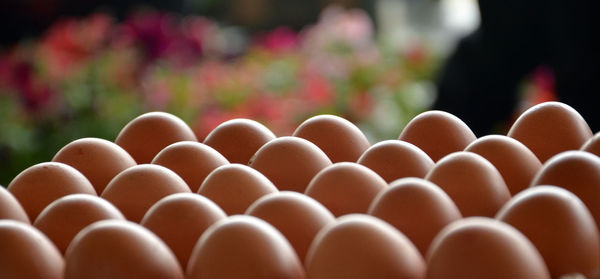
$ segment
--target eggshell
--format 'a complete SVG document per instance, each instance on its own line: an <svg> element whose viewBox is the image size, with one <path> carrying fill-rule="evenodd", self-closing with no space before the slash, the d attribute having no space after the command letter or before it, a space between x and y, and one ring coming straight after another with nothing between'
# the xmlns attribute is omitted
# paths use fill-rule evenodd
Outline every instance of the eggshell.
<svg viewBox="0 0 600 279"><path fill-rule="evenodd" d="M373 199L382 191L387 188L388 184L378 175L373 171L366 167L356 163L344 162L336 163L324 169L313 178L306 190L305 194L313 198L318 201L326 207L336 216L352 213L366 213Z"/></svg>
<svg viewBox="0 0 600 279"><path fill-rule="evenodd" d="M208 175L203 184L199 188L198 193L210 199L220 206L228 215L241 214L255 201L261 197L268 194L278 192L278 190L273 183L262 174L256 170L244 165L238 164L229 164L216 169Z"/></svg>
<svg viewBox="0 0 600 279"><path fill-rule="evenodd" d="M524 234L535 246L542 256L553 278L558 278L568 275L580 274L590 278L598 278L600 274L600 241L599 233L593 218L588 210L578 197L563 188L551 186L540 186L525 190L513 198L501 209L496 218L513 226Z"/></svg>
<svg viewBox="0 0 600 279"><path fill-rule="evenodd" d="M68 195L56 200L49 205L42 211L33 224L38 229L46 235L57 247L61 253L65 252L68 246L77 233L90 224L100 220L111 219L125 220L125 218L117 208L107 201L99 197L90 195L80 194Z"/></svg>
<svg viewBox="0 0 600 279"><path fill-rule="evenodd" d="M301 263L290 244L281 233L268 223L258 218L244 215L236 215L220 221L208 228L198 241L194 248L187 267L187 279L206 278L279 278L283 279L290 278L305 278L305 273Z"/></svg>
<svg viewBox="0 0 600 279"><path fill-rule="evenodd" d="M306 139L318 146L329 158L333 163L340 162L356 162L361 155L370 145L369 141L359 128L349 121L341 117L333 115L318 115L310 118L301 123L296 129L293 134L294 136Z"/></svg>
<svg viewBox="0 0 600 279"><path fill-rule="evenodd" d="M143 164L150 163L157 153L170 144L181 141L198 141L191 128L182 120L176 116L165 112L148 112L137 117L129 122L119 133L116 138L115 143L120 146L128 152L138 164Z"/></svg>
<svg viewBox="0 0 600 279"><path fill-rule="evenodd" d="M557 102L546 102L534 106L522 113L510 129L507 135L521 142L529 148L538 158L543 163L551 157L561 152L569 150L578 150L588 139L592 137L592 131L579 113L571 107L563 103Z"/></svg>
<svg viewBox="0 0 600 279"><path fill-rule="evenodd" d="M292 245L300 260L304 260L309 247L317 233L326 225L335 221L334 215L321 204L315 200L307 196L300 193L289 191L284 191L267 195L254 202L247 210L245 214L257 217L266 221L272 225L282 233Z"/></svg>
<svg viewBox="0 0 600 279"><path fill-rule="evenodd" d="M502 176L511 194L514 195L526 188L528 188L533 178L542 166L541 162L537 158L534 153L529 150L525 145L514 139L506 136L496 135L489 135L477 139L466 147L465 151L476 153L482 156L492 163Z"/></svg>
<svg viewBox="0 0 600 279"><path fill-rule="evenodd" d="M160 199L171 194L190 192L189 188L185 181L172 171L167 168L158 165L148 164L142 164L130 168L120 173L108 184L101 197L107 200L117 207L129 221L139 222L150 207Z"/></svg>
<svg viewBox="0 0 600 279"><path fill-rule="evenodd" d="M0 274L2 278L19 279L43 278L52 279L62 279L65 265L64 261L61 254L48 238L32 226L18 221L5 219L0 221Z"/></svg>
<svg viewBox="0 0 600 279"><path fill-rule="evenodd" d="M64 163L69 165L80 171L93 185L98 195L100 195L110 180L119 173L128 168L136 165L135 160L122 148L116 144L107 140L96 138L83 138L73 141L66 145L57 152L52 161Z"/></svg>
<svg viewBox="0 0 600 279"><path fill-rule="evenodd" d="M32 166L24 170L12 180L7 189L19 202L23 207L28 216L29 220L34 221L42 210L49 204L55 200L66 195L80 193L85 194L96 195L95 189L86 177L74 168L66 164L55 162L44 162Z"/></svg>
<svg viewBox="0 0 600 279"><path fill-rule="evenodd" d="M305 262L306 271L309 278L325 278L329 279L346 278L424 278L426 268L423 258L415 247L402 233L380 219L368 215L352 214L338 218L337 222L331 224L325 227L318 233L310 247Z"/></svg>
<svg viewBox="0 0 600 279"><path fill-rule="evenodd" d="M445 191L452 199L465 217L472 216L480 216L493 217L503 204L511 198L510 193L500 173L491 163L481 156L470 152L455 152L438 161L434 167L425 178L437 185Z"/></svg>
<svg viewBox="0 0 600 279"><path fill-rule="evenodd" d="M218 167L229 163L227 159L214 149L202 143L190 141L182 141L170 145L166 147L156 155L152 162L154 164L161 165L170 169L179 175L189 185L191 192L196 192L208 174Z"/></svg>
<svg viewBox="0 0 600 279"><path fill-rule="evenodd" d="M428 154L433 161L437 161L443 157L453 152L462 151L469 144L477 138L467 125L459 118L449 113L442 111L431 110L421 113L411 120L404 129L399 137L400 140L406 141L415 145Z"/></svg>
<svg viewBox="0 0 600 279"><path fill-rule="evenodd" d="M550 275L540 254L528 239L521 233L509 225L492 219L481 217L470 217L452 223L442 230L433 241L427 257L427 279L434 279L440 278L447 279L481 278L498 279L551 279Z"/></svg>
<svg viewBox="0 0 600 279"><path fill-rule="evenodd" d="M434 184L423 179L415 178L404 178L393 181L388 188L378 194L369 207L368 214L380 218L393 226L409 238L414 245L418 248L422 255L425 255L430 244L434 237L447 225L457 220L463 218L459 210L447 194Z"/></svg>
<svg viewBox="0 0 600 279"><path fill-rule="evenodd" d="M207 228L219 220L226 218L225 212L210 200L202 196L191 193L179 193L165 197L153 205L145 215L140 224L149 229L161 238L171 249L174 253L183 269L185 271L192 249L197 241Z"/></svg>
<svg viewBox="0 0 600 279"><path fill-rule="evenodd" d="M433 160L423 151L414 145L405 141L395 140L386 140L377 143L372 146L363 153L356 163L358 163L367 167L379 174L385 180L389 183L397 179L407 177L416 177L423 178L434 165Z"/></svg>
<svg viewBox="0 0 600 279"><path fill-rule="evenodd" d="M140 225L126 221L116 220L103 220L92 224L83 229L73 240L66 252L65 258L66 264L64 279L75 279L84 278L88 279L101 278L122 279L137 278L154 278L159 279L184 278L184 274L171 250L154 234Z"/></svg>
<svg viewBox="0 0 600 279"><path fill-rule="evenodd" d="M210 132L204 140L205 144L212 147L220 153L232 163L248 164L251 157L255 154L258 149L268 142L277 137L266 127L262 124L251 119L239 119L233 119L222 123Z"/></svg>
<svg viewBox="0 0 600 279"><path fill-rule="evenodd" d="M551 185L560 187L566 189L579 197L587 207L594 218L596 224L600 230L600 158L587 152L579 151L567 151L554 156L545 163L542 169L533 180L531 185Z"/></svg>
<svg viewBox="0 0 600 279"><path fill-rule="evenodd" d="M30 225L30 221L28 216L23 208L13 195L8 191L4 187L0 186L0 220L5 219L9 219L22 222Z"/></svg>
<svg viewBox="0 0 600 279"><path fill-rule="evenodd" d="M310 181L319 171L332 164L330 160L324 152L311 142L302 138L285 136L287 137L280 137L269 142L260 148L253 157L249 165L263 174L274 183L279 190L288 190L300 192L304 192Z"/></svg>
<svg viewBox="0 0 600 279"><path fill-rule="evenodd" d="M586 141L583 145L580 150L589 152L598 156L600 156L600 132L598 132L591 138Z"/></svg>

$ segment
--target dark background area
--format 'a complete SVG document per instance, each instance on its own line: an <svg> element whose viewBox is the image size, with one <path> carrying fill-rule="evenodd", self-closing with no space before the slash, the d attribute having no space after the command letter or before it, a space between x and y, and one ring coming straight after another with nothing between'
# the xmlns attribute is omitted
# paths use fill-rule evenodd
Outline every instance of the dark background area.
<svg viewBox="0 0 600 279"><path fill-rule="evenodd" d="M221 0L171 0L167 1L157 0L13 0L1 0L0 5L0 44L9 45L23 38L34 37L39 35L56 20L65 17L80 17L95 12L106 12L121 20L131 12L140 8L148 8L185 15L194 14L209 17L225 24L244 26L250 31L262 30L282 26L288 26L298 30L307 24L315 23L322 8L332 4L336 4L346 7L361 7L373 17L375 0Z"/></svg>

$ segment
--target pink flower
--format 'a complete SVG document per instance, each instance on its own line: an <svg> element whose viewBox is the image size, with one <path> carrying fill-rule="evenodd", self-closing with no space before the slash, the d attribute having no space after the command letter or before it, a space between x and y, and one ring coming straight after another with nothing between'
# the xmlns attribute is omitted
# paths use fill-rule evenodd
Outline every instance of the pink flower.
<svg viewBox="0 0 600 279"><path fill-rule="evenodd" d="M294 49L298 46L299 42L298 34L292 29L288 27L280 27L268 32L257 35L256 44L270 51L277 52L282 52L289 51Z"/></svg>
<svg viewBox="0 0 600 279"><path fill-rule="evenodd" d="M39 79L36 78L32 65L26 62L16 62L11 65L11 67L8 79L14 89L19 93L18 97L25 109L29 112L37 112L44 108L51 103L52 97L56 96L55 95L48 85L42 83Z"/></svg>

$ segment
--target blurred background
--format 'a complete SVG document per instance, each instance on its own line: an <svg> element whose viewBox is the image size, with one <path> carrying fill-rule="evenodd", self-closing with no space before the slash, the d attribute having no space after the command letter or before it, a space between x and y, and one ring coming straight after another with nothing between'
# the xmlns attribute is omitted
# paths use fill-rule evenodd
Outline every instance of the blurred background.
<svg viewBox="0 0 600 279"><path fill-rule="evenodd" d="M314 114L329 113L345 117L359 126L372 142L398 137L404 125L418 113L436 107L439 93L437 82L453 71L444 67L460 45L459 41L480 29L481 18L477 0L176 0L172 1L114 0L2 0L0 7L0 184L7 185L17 173L34 164L50 160L59 149L70 141L83 137L97 137L114 140L119 131L129 120L146 111L161 110L175 114L187 122L201 140L218 124L231 118L244 117L260 121L280 136L291 134L299 123ZM537 67L518 81L519 106L555 99L552 68Z"/></svg>

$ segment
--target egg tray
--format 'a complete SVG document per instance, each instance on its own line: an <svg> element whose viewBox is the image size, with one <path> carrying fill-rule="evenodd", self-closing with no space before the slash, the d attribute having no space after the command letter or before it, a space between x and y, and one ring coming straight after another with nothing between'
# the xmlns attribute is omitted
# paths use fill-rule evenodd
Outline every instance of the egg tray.
<svg viewBox="0 0 600 279"><path fill-rule="evenodd" d="M427 111L411 119L398 138L371 143L356 125L335 115L318 115L303 121L290 136L276 136L264 124L248 119L234 119L221 123L201 141L179 117L165 112L148 112L130 121L112 141L96 138L80 138L62 147L50 161L30 166L13 179L6 189L0 186L0 278L561 278L600 278L600 133L594 134L578 112L562 102L547 102L533 106L521 114L506 135L489 135L477 138L462 120L444 111Z"/></svg>

